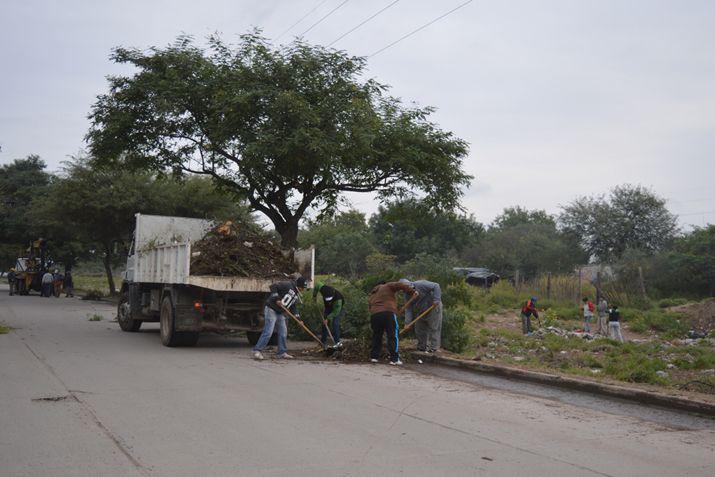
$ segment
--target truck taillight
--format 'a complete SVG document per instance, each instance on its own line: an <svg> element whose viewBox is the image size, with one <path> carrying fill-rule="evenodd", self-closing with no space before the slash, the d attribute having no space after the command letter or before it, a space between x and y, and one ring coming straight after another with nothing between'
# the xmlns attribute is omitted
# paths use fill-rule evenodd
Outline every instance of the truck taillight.
<svg viewBox="0 0 715 477"><path fill-rule="evenodd" d="M204 308L204 303L200 301L194 301L193 304L195 310L198 311L202 311Z"/></svg>

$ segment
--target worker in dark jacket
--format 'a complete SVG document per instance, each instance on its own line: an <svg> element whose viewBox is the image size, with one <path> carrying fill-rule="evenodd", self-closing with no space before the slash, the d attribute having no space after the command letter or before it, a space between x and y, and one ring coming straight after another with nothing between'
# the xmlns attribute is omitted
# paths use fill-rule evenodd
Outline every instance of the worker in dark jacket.
<svg viewBox="0 0 715 477"><path fill-rule="evenodd" d="M336 345L340 347L341 341L340 322L345 313L345 302L343 294L333 287L317 281L313 289L313 298L314 300L319 292L322 296L324 305L322 333L321 339L325 344L328 337L328 327L332 328L332 335Z"/></svg>
<svg viewBox="0 0 715 477"><path fill-rule="evenodd" d="M66 295L66 297L73 297L74 295L74 287L73 278L70 270L67 270L64 277L64 288Z"/></svg>
<svg viewBox="0 0 715 477"><path fill-rule="evenodd" d="M16 275L15 270L16 269L12 268L8 271L7 277L9 285L9 294L10 296L14 295L16 288L16 283L17 279Z"/></svg>
<svg viewBox="0 0 715 477"><path fill-rule="evenodd" d="M532 297L523 305L521 312L522 328L523 334L530 334L532 331L530 318L532 314L538 319L539 318L538 311L536 308L537 297Z"/></svg>
<svg viewBox="0 0 715 477"><path fill-rule="evenodd" d="M409 324L416 318L426 311L433 305L435 306L430 312L414 325L415 333L417 340L417 347L419 351L435 352L440 349L441 341L442 314L441 291L441 286L437 283L425 280L410 281L406 279L402 279L399 281L412 286L419 293L419 297L413 301L406 307L405 314L405 325ZM408 301L408 296L404 298Z"/></svg>
<svg viewBox="0 0 715 477"><path fill-rule="evenodd" d="M412 286L405 283L395 282L385 283L381 282L372 289L369 296L369 312L371 316L372 339L371 354L371 362L377 363L381 353L382 338L383 334L387 333L387 346L391 365L402 365L399 355L399 333L397 317L397 306L396 293L402 291L414 297L420 295Z"/></svg>
<svg viewBox="0 0 715 477"><path fill-rule="evenodd" d="M275 328L277 328L278 338L278 352L277 357L281 359L294 359L287 352L286 344L287 332L286 318L284 308L288 310L297 317L299 316L297 312L297 304L300 299L300 294L305 290L307 282L305 278L300 277L293 281L286 281L275 283L270 286L270 294L266 302L264 309L264 327L261 335L253 350L253 358L259 360L265 359L261 351L267 346Z"/></svg>

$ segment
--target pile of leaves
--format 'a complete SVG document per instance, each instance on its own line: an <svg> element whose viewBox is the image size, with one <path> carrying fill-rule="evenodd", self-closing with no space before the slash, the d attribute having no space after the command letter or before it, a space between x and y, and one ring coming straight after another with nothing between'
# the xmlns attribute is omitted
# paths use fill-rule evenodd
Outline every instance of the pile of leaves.
<svg viewBox="0 0 715 477"><path fill-rule="evenodd" d="M270 236L249 226L244 226L230 222L226 222L211 230L199 241L192 244L191 275L198 275L252 277L269 279L274 278L284 278L295 272L296 268L290 257L286 257L279 246L273 243Z"/></svg>

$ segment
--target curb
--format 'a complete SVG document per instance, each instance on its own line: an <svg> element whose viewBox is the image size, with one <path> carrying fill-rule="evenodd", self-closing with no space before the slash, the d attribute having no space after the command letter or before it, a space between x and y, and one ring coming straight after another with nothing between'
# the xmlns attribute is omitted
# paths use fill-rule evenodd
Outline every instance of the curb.
<svg viewBox="0 0 715 477"><path fill-rule="evenodd" d="M594 382L575 378L499 365L493 365L441 356L420 352L413 352L411 356L434 364L459 368L475 372L488 374L553 386L588 392L649 404L715 417L715 404L691 399L621 386Z"/></svg>

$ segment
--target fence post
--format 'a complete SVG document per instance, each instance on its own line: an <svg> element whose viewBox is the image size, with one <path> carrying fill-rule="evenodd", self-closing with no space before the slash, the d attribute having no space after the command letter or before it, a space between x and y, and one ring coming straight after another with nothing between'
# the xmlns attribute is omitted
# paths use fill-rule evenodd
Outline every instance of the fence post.
<svg viewBox="0 0 715 477"><path fill-rule="evenodd" d="M548 272L547 275L547 281L546 296L547 300L550 300L551 298L551 272Z"/></svg>
<svg viewBox="0 0 715 477"><path fill-rule="evenodd" d="M518 269L516 270L515 271L515 289L517 297L519 296L520 290L520 273Z"/></svg>
<svg viewBox="0 0 715 477"><path fill-rule="evenodd" d="M578 267L578 276L576 292L576 305L580 304L581 289L582 273L581 267Z"/></svg>
<svg viewBox="0 0 715 477"><path fill-rule="evenodd" d="M641 295L643 299L647 298L646 290L644 280L642 267L640 265L638 268L639 283Z"/></svg>

